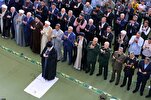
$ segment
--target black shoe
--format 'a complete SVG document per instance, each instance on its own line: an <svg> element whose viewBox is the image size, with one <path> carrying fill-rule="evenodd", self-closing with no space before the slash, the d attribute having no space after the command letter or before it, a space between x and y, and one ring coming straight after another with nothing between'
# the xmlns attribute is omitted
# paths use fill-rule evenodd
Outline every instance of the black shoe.
<svg viewBox="0 0 151 100"><path fill-rule="evenodd" d="M120 83L115 83L115 85L118 85Z"/></svg>
<svg viewBox="0 0 151 100"><path fill-rule="evenodd" d="M143 96L143 93L140 93L140 96Z"/></svg>
<svg viewBox="0 0 151 100"><path fill-rule="evenodd" d="M111 83L114 81L112 80L108 81Z"/></svg>
<svg viewBox="0 0 151 100"><path fill-rule="evenodd" d="M145 98L147 98L151 97L151 95L146 95Z"/></svg>
<svg viewBox="0 0 151 100"><path fill-rule="evenodd" d="M58 63L60 60L57 60Z"/></svg>
<svg viewBox="0 0 151 100"><path fill-rule="evenodd" d="M107 80L107 78L104 78L104 80Z"/></svg>
<svg viewBox="0 0 151 100"><path fill-rule="evenodd" d="M65 62L67 60L63 59L62 62Z"/></svg>
<svg viewBox="0 0 151 100"><path fill-rule="evenodd" d="M89 70L86 70L85 73L89 73Z"/></svg>
<svg viewBox="0 0 151 100"><path fill-rule="evenodd" d="M124 87L125 85L122 84L120 87Z"/></svg>
<svg viewBox="0 0 151 100"><path fill-rule="evenodd" d="M94 74L92 73L88 74L91 76Z"/></svg>
<svg viewBox="0 0 151 100"><path fill-rule="evenodd" d="M68 65L72 65L72 63L68 63Z"/></svg>
<svg viewBox="0 0 151 100"><path fill-rule="evenodd" d="M134 90L133 93L136 93L137 91L138 90Z"/></svg>
<svg viewBox="0 0 151 100"><path fill-rule="evenodd" d="M14 39L14 37L11 37L11 39Z"/></svg>
<svg viewBox="0 0 151 100"><path fill-rule="evenodd" d="M102 75L103 74L99 73L97 74L95 75L98 76Z"/></svg>
<svg viewBox="0 0 151 100"><path fill-rule="evenodd" d="M128 91L131 89L128 87L127 90Z"/></svg>

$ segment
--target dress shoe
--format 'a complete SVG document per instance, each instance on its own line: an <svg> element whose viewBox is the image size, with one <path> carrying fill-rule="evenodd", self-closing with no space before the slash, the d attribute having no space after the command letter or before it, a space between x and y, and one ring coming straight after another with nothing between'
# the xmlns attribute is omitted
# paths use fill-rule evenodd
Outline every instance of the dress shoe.
<svg viewBox="0 0 151 100"><path fill-rule="evenodd" d="M127 90L128 91L131 89L128 87Z"/></svg>
<svg viewBox="0 0 151 100"><path fill-rule="evenodd" d="M143 93L141 91L140 96L143 96Z"/></svg>
<svg viewBox="0 0 151 100"><path fill-rule="evenodd" d="M14 37L11 37L11 39L14 39Z"/></svg>
<svg viewBox="0 0 151 100"><path fill-rule="evenodd" d="M115 83L115 85L118 85L120 83Z"/></svg>
<svg viewBox="0 0 151 100"><path fill-rule="evenodd" d="M111 83L114 81L112 80L108 81Z"/></svg>
<svg viewBox="0 0 151 100"><path fill-rule="evenodd" d="M104 78L104 80L107 80L107 78Z"/></svg>
<svg viewBox="0 0 151 100"><path fill-rule="evenodd" d="M91 76L94 74L92 73L88 74Z"/></svg>
<svg viewBox="0 0 151 100"><path fill-rule="evenodd" d="M65 62L67 60L63 59L62 62Z"/></svg>
<svg viewBox="0 0 151 100"><path fill-rule="evenodd" d="M124 87L125 85L122 84L120 87Z"/></svg>
<svg viewBox="0 0 151 100"><path fill-rule="evenodd" d="M138 90L134 90L133 93L136 93L137 91Z"/></svg>
<svg viewBox="0 0 151 100"><path fill-rule="evenodd" d="M89 73L89 70L86 70L85 73Z"/></svg>
<svg viewBox="0 0 151 100"><path fill-rule="evenodd" d="M151 97L151 95L146 95L145 98L147 98Z"/></svg>
<svg viewBox="0 0 151 100"><path fill-rule="evenodd" d="M99 73L97 74L95 75L97 76L101 76L103 74Z"/></svg>

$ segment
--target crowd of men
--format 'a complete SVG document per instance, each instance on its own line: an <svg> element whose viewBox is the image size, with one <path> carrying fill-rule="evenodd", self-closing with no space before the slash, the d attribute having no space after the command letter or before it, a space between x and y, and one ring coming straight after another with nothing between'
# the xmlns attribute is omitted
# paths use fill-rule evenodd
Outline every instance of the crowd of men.
<svg viewBox="0 0 151 100"><path fill-rule="evenodd" d="M130 88L135 69L138 69L137 76L137 80L136 87L133 93L137 92L140 87L140 95L142 96L146 84L150 77L151 73L151 39L150 35L151 29L151 1L149 0L108 0L51 0L47 1L34 0L10 0L5 2L1 7L0 15L1 33L2 38L6 39L10 37L15 40L18 45L23 46L30 46L31 50L35 53L41 54L48 41L51 41L53 45L57 52L57 60L64 62L68 60L68 64L73 66L76 70L83 70L93 76L95 69L96 62L98 61L99 65L99 70L97 76L103 75L105 80L107 80L108 72L108 67L109 59L112 58L112 73L110 81L111 83L115 80L115 76L117 75L115 85L119 85L122 70L123 68L124 75L123 84L122 82L121 87L125 86L128 78L127 90L130 90ZM151 97L151 88L149 94L145 97ZM61 52L63 47L63 53Z"/></svg>

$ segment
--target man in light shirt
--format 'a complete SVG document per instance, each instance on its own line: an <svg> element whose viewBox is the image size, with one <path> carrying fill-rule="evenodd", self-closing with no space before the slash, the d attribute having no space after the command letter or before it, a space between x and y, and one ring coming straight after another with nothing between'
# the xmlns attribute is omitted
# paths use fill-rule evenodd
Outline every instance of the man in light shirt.
<svg viewBox="0 0 151 100"><path fill-rule="evenodd" d="M134 52L135 57L137 57L138 58L141 52L142 47L144 42L144 40L140 35L139 33L136 33L136 35L133 35L130 40L129 43L130 46L129 47L128 51L130 52Z"/></svg>

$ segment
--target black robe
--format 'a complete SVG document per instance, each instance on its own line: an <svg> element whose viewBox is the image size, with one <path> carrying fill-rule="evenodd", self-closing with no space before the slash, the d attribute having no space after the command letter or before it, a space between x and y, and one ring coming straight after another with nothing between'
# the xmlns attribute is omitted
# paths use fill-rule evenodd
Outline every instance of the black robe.
<svg viewBox="0 0 151 100"><path fill-rule="evenodd" d="M46 52L47 48L48 47L45 47L41 55L42 59L41 61L42 63L42 77L47 80L53 80L54 79L56 75L57 65L57 51L53 48L48 54L48 58L46 58L42 55Z"/></svg>
<svg viewBox="0 0 151 100"><path fill-rule="evenodd" d="M43 29L43 25L42 22L38 22L37 25L35 21L34 21L31 26L35 28L35 30L32 30L31 39L31 41L30 46L33 52L36 53L40 54L40 50L41 40L41 30Z"/></svg>

